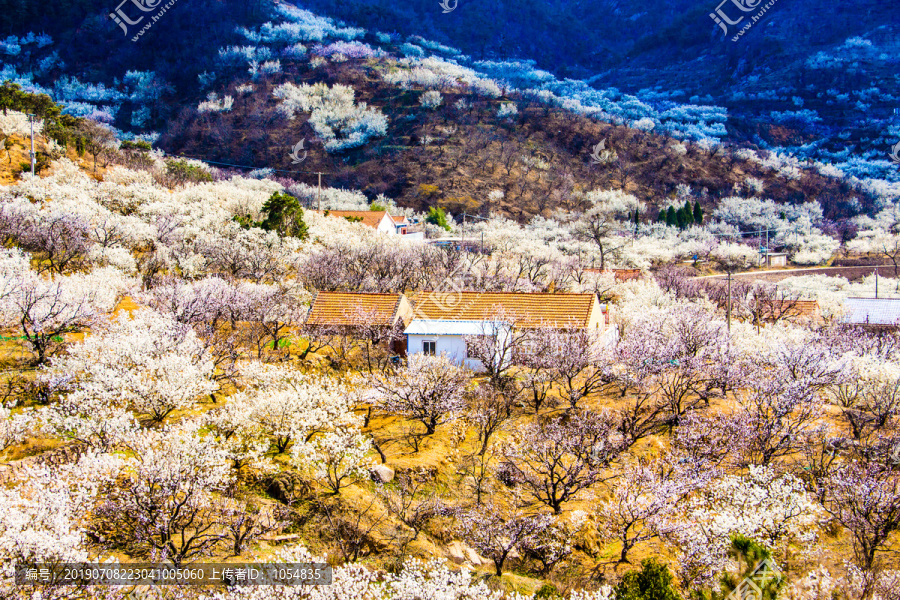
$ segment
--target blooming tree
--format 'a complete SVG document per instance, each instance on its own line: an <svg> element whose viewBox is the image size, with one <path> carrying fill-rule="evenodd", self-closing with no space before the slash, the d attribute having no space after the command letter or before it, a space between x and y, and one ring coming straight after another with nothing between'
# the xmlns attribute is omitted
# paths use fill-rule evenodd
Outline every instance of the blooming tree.
<svg viewBox="0 0 900 600"><path fill-rule="evenodd" d="M619 563L628 562L628 553L638 544L662 535L671 534L679 527L676 512L682 499L694 488L693 483L678 471L665 468L665 464L639 463L630 463L610 482L606 482L610 495L599 504L597 512L597 531L605 538L612 538L621 544Z"/></svg>
<svg viewBox="0 0 900 600"><path fill-rule="evenodd" d="M875 464L851 462L835 470L833 474L825 480L825 508L834 519L849 531L852 536L856 565L865 571L871 571L876 564L876 560L900 525L900 479L894 471Z"/></svg>
<svg viewBox="0 0 900 600"><path fill-rule="evenodd" d="M414 354L409 357L406 369L394 375L376 376L371 381L373 387L380 395L379 406L387 412L398 414L421 423L425 428L425 435L432 435L439 425L456 416L464 407L464 393L470 377L468 370L459 366L442 356L430 356L423 354Z"/></svg>
<svg viewBox="0 0 900 600"><path fill-rule="evenodd" d="M517 510L509 515L504 515L504 510L495 504L487 503L460 512L458 516L458 531L478 552L494 562L497 576L502 575L504 565L512 552L523 549L527 544L534 544L536 540L548 534L554 526L553 516L538 514L529 515Z"/></svg>
<svg viewBox="0 0 900 600"><path fill-rule="evenodd" d="M135 457L124 470L125 481L118 485L108 487L96 513L102 518L95 525L111 545L121 544L135 553L158 557L178 565L207 554L220 539L220 516L214 501L214 494L224 491L233 481L233 473L227 453L212 435L200 435L198 424L188 424L180 428L165 427L155 430L147 430L130 440L129 445Z"/></svg>
<svg viewBox="0 0 900 600"><path fill-rule="evenodd" d="M316 436L310 441L295 445L292 450L292 458L297 465L310 470L315 478L319 482L334 495L339 494L341 489L367 476L370 462L368 455L372 447L372 440L353 428L342 428Z"/></svg>
<svg viewBox="0 0 900 600"><path fill-rule="evenodd" d="M522 484L526 493L536 502L544 504L553 510L555 514L561 514L563 504L576 498L578 494L601 480L603 469L621 450L621 439L616 430L616 424L609 414L601 414L584 410L526 425L519 430L505 447L504 454L515 481Z"/></svg>
<svg viewBox="0 0 900 600"><path fill-rule="evenodd" d="M30 467L21 470L13 482L14 486L0 490L0 556L3 566L0 575L5 588L12 583L16 566L23 563L59 563L87 561L89 555L87 533L91 511L100 491L104 485L115 479L122 465L121 459L107 454L87 453L75 463L51 468L46 466Z"/></svg>
<svg viewBox="0 0 900 600"><path fill-rule="evenodd" d="M219 386L212 380L213 364L193 330L188 326L180 324L167 315L143 308L131 314L123 313L114 321L72 347L67 355L53 362L53 371L72 378L72 383L76 388L72 393L71 402L100 402L112 406L126 406L156 423L162 422L173 411L190 407L198 396L213 393Z"/></svg>
<svg viewBox="0 0 900 600"><path fill-rule="evenodd" d="M345 387L331 379L309 376L292 368L271 366L254 363L245 367L243 375L247 388L231 397L228 403L236 405L230 414L235 421L230 427L247 428L257 428L263 437L267 438L279 454L285 452L293 442L307 442L318 433L326 432L336 428L357 426L360 420L352 411L354 398Z"/></svg>

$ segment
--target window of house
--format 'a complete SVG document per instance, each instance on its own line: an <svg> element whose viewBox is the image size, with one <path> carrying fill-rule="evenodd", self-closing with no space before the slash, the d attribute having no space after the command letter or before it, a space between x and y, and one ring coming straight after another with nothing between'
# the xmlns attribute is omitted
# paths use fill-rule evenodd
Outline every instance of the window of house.
<svg viewBox="0 0 900 600"><path fill-rule="evenodd" d="M432 356L436 355L436 341L423 341L423 353Z"/></svg>

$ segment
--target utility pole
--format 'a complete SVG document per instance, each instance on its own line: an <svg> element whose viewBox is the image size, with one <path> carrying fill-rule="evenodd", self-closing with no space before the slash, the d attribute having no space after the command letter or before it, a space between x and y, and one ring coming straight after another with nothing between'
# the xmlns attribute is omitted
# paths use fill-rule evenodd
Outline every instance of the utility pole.
<svg viewBox="0 0 900 600"><path fill-rule="evenodd" d="M317 172L318 178L317 201L317 211L321 211L321 198L322 178L323 172Z"/></svg>
<svg viewBox="0 0 900 600"><path fill-rule="evenodd" d="M727 329L730 334L731 328L731 310L732 306L731 287L731 270L728 271L727 286L727 306L726 311L727 315Z"/></svg>
<svg viewBox="0 0 900 600"><path fill-rule="evenodd" d="M481 217L476 215L468 215L466 211L464 211L463 216L462 240L461 245L464 246L466 245L466 219L469 217L485 221L489 221L490 219L485 217ZM483 255L484 245L484 233L482 229L481 236L481 252Z"/></svg>
<svg viewBox="0 0 900 600"><path fill-rule="evenodd" d="M35 175L35 156L34 133L34 118L36 115L30 112L28 115L30 121L31 135L31 151L30 155L31 169L31 175L33 179Z"/></svg>
<svg viewBox="0 0 900 600"><path fill-rule="evenodd" d="M464 210L463 216L462 233L462 241L461 243L463 247L465 247L466 239L466 220L467 214Z"/></svg>

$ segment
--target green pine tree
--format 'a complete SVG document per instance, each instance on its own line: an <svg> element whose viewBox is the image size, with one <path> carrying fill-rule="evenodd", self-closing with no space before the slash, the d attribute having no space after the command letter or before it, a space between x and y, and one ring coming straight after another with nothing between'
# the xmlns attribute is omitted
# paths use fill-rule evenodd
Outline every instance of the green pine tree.
<svg viewBox="0 0 900 600"><path fill-rule="evenodd" d="M676 223L679 229L685 229L687 225L687 218L684 211L683 207L678 209L676 213Z"/></svg>
<svg viewBox="0 0 900 600"><path fill-rule="evenodd" d="M703 225L704 214L702 208L699 203L700 202L696 200L693 208L693 212L694 222L699 225Z"/></svg>
<svg viewBox="0 0 900 600"><path fill-rule="evenodd" d="M666 212L666 224L669 226L676 226L677 222L676 211L671 205Z"/></svg>
<svg viewBox="0 0 900 600"><path fill-rule="evenodd" d="M429 223L439 226L448 231L452 230L447 220L446 212L442 208L433 206L429 208L429 212L425 220Z"/></svg>
<svg viewBox="0 0 900 600"><path fill-rule="evenodd" d="M686 226L690 226L694 221L692 209L689 201L686 201L683 209L685 217Z"/></svg>
<svg viewBox="0 0 900 600"><path fill-rule="evenodd" d="M266 218L256 225L267 231L276 231L281 235L287 237L294 237L304 240L308 238L308 228L303 218L303 210L296 198L287 194L276 192L263 205L262 212L266 214Z"/></svg>

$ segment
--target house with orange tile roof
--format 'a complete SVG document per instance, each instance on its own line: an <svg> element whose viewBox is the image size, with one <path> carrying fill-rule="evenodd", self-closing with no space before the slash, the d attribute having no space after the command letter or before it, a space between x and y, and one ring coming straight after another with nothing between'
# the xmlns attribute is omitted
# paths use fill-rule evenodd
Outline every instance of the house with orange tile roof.
<svg viewBox="0 0 900 600"><path fill-rule="evenodd" d="M356 211L326 210L321 214L328 216L347 219L348 221L361 223L378 231L390 235L407 235L410 224L409 220L404 216L392 216L386 211Z"/></svg>
<svg viewBox="0 0 900 600"><path fill-rule="evenodd" d="M305 321L307 327L326 328L338 334L357 335L362 332L379 334L394 331L396 335L383 337L393 337L391 348L394 353L405 354L406 345L400 335L413 319L413 310L407 298L401 294L354 293L320 291L315 295Z"/></svg>
<svg viewBox="0 0 900 600"><path fill-rule="evenodd" d="M507 293L501 292L422 292L410 296L414 309L414 318L405 330L408 354L424 353L431 355L444 354L456 362L480 371L481 364L471 357L467 347L466 338L471 336L500 335L511 329L527 329L588 330L597 331L599 344L613 344L617 336L616 326L608 321L608 312L594 294Z"/></svg>

